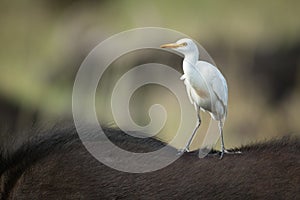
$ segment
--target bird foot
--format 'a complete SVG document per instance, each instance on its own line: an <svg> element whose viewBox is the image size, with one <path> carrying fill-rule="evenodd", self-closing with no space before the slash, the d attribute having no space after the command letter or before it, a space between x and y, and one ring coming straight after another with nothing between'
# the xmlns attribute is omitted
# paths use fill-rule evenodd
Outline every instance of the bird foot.
<svg viewBox="0 0 300 200"><path fill-rule="evenodd" d="M242 154L242 152L240 151L230 151L225 149L224 152L226 154Z"/></svg>
<svg viewBox="0 0 300 200"><path fill-rule="evenodd" d="M186 152L190 152L190 151L189 147L185 147L187 148L180 149L178 150L177 155L180 156L184 154Z"/></svg>
<svg viewBox="0 0 300 200"><path fill-rule="evenodd" d="M219 153L221 153L219 160L220 159L222 159L225 153L226 154L242 154L242 152L240 151L230 151L226 149L225 149Z"/></svg>

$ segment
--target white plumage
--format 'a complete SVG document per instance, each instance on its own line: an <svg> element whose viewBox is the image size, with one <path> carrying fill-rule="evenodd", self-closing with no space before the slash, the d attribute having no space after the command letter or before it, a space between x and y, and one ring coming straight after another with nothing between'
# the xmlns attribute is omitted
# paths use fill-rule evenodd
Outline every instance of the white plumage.
<svg viewBox="0 0 300 200"><path fill-rule="evenodd" d="M180 79L184 81L189 99L194 106L197 113L198 119L198 123L191 136L184 150L180 150L180 154L185 151L189 151L189 147L193 138L201 123L200 109L204 111L208 111L213 119L219 121L219 127L221 139L221 159L224 153L230 153L224 148L223 131L223 126L227 115L228 95L228 89L226 81L224 77L218 69L218 68L211 64L207 62L203 61L199 61L199 52L197 47L195 43L190 39L185 38L177 41L176 43L162 45L161 48L171 48L183 54L184 55L183 66L183 71L184 73Z"/></svg>

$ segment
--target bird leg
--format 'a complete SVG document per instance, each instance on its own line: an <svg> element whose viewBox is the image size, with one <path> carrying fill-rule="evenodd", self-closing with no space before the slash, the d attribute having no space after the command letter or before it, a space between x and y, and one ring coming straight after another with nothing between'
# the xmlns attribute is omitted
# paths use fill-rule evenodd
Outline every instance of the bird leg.
<svg viewBox="0 0 300 200"><path fill-rule="evenodd" d="M224 143L223 132L223 123L220 119L219 124L219 128L221 139L221 154L220 159L222 159L224 155L225 151Z"/></svg>
<svg viewBox="0 0 300 200"><path fill-rule="evenodd" d="M224 153L227 154L240 154L243 152L239 151L228 151L227 148L226 150L224 145L223 130L223 123L220 119L219 123L219 127L221 138L221 154L220 159L222 159L224 155Z"/></svg>
<svg viewBox="0 0 300 200"><path fill-rule="evenodd" d="M195 135L201 124L201 119L199 110L201 109L198 106L197 108L197 113L198 121L196 126L185 148L184 149L180 149L178 152L178 155L180 155L184 153L184 152L188 152L190 151L189 147L190 149L190 145Z"/></svg>
<svg viewBox="0 0 300 200"><path fill-rule="evenodd" d="M198 122L192 134L192 135L189 140L187 144L185 149L188 151L189 151L189 148L192 141L195 135L201 124L200 112L199 114L199 111L197 117L198 115Z"/></svg>

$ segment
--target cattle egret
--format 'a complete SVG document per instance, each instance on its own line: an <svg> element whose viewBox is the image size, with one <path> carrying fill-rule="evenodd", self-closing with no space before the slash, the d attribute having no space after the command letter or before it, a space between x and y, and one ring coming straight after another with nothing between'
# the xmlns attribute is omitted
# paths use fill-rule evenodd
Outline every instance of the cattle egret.
<svg viewBox="0 0 300 200"><path fill-rule="evenodd" d="M219 128L221 139L221 154L220 158L222 158L225 153L232 153L225 149L224 145L223 132L223 126L227 115L228 91L226 80L217 67L207 62L203 61L199 61L199 52L197 47L195 43L190 39L185 38L179 40L175 43L161 45L161 48L171 48L178 52L182 53L184 55L183 66L183 74L180 79L184 81L189 99L194 106L197 113L198 121L197 125L194 130L185 148L179 151L180 154L190 151L190 145L197 131L201 124L200 110L204 111L208 111L213 119L218 121Z"/></svg>

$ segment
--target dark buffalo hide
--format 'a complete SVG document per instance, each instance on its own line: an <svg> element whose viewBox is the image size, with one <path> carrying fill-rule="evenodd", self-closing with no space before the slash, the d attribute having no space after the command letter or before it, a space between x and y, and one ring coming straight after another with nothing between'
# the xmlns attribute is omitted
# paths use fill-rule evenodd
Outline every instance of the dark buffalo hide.
<svg viewBox="0 0 300 200"><path fill-rule="evenodd" d="M97 160L86 150L78 136L75 128L60 128L56 127L46 131L30 130L35 134L19 134L11 139L7 138L2 140L0 155L1 199L97 199L244 199L300 199L300 141L296 138L285 138L268 142L241 147L242 155L227 155L221 160L216 156L208 156L200 160L196 153L186 153L173 163L165 168L153 172L143 173L131 173L121 172L106 166ZM118 130L106 129L105 133L115 144L127 150L138 152L146 152L162 148L164 144L152 138L138 139L129 136ZM28 139L25 135L31 135Z"/></svg>

